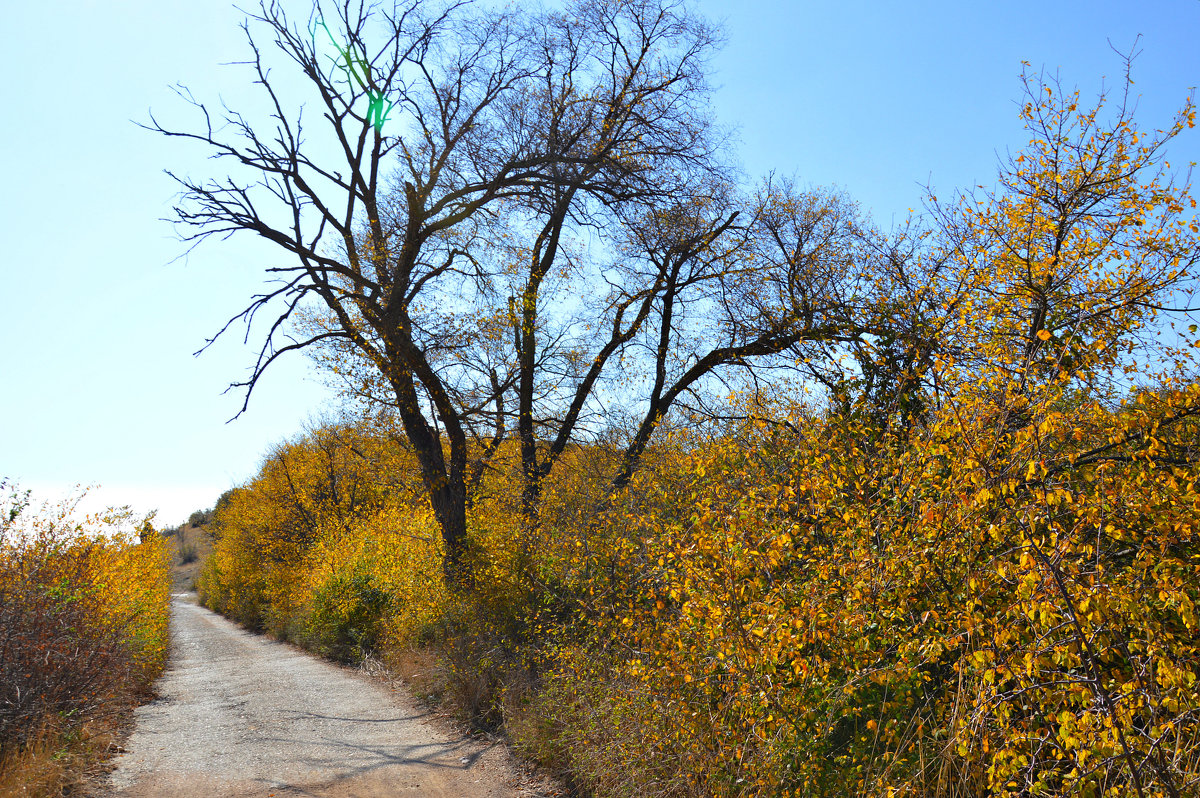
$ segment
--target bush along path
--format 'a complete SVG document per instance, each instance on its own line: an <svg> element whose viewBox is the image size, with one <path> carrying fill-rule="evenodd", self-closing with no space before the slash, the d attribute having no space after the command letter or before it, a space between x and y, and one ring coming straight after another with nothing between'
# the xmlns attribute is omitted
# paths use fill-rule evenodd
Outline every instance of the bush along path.
<svg viewBox="0 0 1200 798"><path fill-rule="evenodd" d="M429 712L407 696L369 676L309 656L284 643L249 633L180 595L173 601L173 648L168 670L158 685L159 699L137 711L136 727L110 776L109 795L165 798L257 796L478 796L482 797L547 795L524 782L501 745L469 736L449 734L430 724Z"/></svg>
<svg viewBox="0 0 1200 798"><path fill-rule="evenodd" d="M85 517L76 510L83 495L67 498L56 504L31 505L30 494L0 477L0 797L19 798L73 794L97 774L134 706L147 697L149 686L162 671L167 652L169 591L167 542L146 520L138 527L129 511L111 510Z"/></svg>

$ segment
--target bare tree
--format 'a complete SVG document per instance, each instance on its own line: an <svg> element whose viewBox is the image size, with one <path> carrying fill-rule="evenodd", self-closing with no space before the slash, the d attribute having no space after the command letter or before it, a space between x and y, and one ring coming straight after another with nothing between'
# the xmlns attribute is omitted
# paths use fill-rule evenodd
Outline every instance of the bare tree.
<svg viewBox="0 0 1200 798"><path fill-rule="evenodd" d="M249 231L277 245L290 261L266 269L279 280L220 330L270 307L271 322L245 390L247 399L270 364L288 352L317 347L358 387L393 407L417 461L446 545L446 574L453 581L468 578L461 568L472 489L489 459L509 435L520 441L526 515L535 519L543 481L563 453L616 398L639 415L612 484L617 490L628 481L659 424L678 400L729 369L745 369L803 345L835 346L859 335L869 292L855 287L853 210L839 197L769 185L756 196L738 196L723 158L724 142L708 115L707 61L719 37L684 4L673 0L573 0L561 11L490 10L464 3L411 0L386 10L357 1L315 8L301 25L274 3L264 4L246 24L251 69L268 102L269 120L259 124L233 110L214 121L208 108L184 92L205 120L198 132L150 124L158 132L197 141L231 164L227 178L177 178L184 190L175 215L191 241ZM313 134L292 97L300 91L319 110ZM287 83L267 67L279 57L303 78ZM628 388L633 363L641 365L637 396Z"/></svg>

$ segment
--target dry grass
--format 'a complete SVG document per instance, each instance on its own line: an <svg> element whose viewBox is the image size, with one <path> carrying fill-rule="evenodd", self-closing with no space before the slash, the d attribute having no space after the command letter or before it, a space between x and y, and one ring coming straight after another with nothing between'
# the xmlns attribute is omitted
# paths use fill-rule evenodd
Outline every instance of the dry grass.
<svg viewBox="0 0 1200 798"><path fill-rule="evenodd" d="M50 798L54 796L86 796L94 794L96 783L110 769L109 758L121 750L120 743L126 732L121 713L113 712L105 717L91 719L77 728L66 728L59 724L45 722L29 735L22 746L10 749L0 756L0 798Z"/></svg>
<svg viewBox="0 0 1200 798"><path fill-rule="evenodd" d="M404 647L384 650L383 663L387 671L401 682L408 690L422 700L436 704L440 704L446 696L450 685L450 679L447 670L443 667L437 654L429 649Z"/></svg>

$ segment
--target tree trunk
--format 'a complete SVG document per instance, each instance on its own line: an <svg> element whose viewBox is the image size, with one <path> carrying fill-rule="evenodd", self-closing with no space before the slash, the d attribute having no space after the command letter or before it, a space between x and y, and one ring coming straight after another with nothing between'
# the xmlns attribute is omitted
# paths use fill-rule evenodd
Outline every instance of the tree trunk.
<svg viewBox="0 0 1200 798"><path fill-rule="evenodd" d="M443 561L443 571L446 584L453 590L469 589L473 584L473 575L471 567L465 556L467 551L466 500L466 490L462 480L448 479L440 487L429 492L435 517L440 527L445 549Z"/></svg>
<svg viewBox="0 0 1200 798"><path fill-rule="evenodd" d="M443 452L443 438L431 426L421 413L411 372L399 371L390 380L397 399L397 405L407 438L412 445L436 520L440 527L445 548L443 570L446 583L452 590L469 588L473 583L470 563L466 560L467 538L466 512L468 501L467 491L466 444L461 435L449 434L450 456L448 464Z"/></svg>

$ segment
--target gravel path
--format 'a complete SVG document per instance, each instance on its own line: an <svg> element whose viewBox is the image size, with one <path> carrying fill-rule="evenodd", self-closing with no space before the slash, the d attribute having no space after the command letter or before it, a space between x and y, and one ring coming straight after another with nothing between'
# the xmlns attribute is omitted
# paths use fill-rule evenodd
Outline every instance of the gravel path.
<svg viewBox="0 0 1200 798"><path fill-rule="evenodd" d="M312 657L284 644L247 632L207 610L177 596L172 607L172 662L157 686L160 698L137 711L135 729L109 778L109 795L134 798L230 798L245 796L337 796L372 798L387 796L507 796L539 794L520 783L503 746L446 734L428 723L428 711L420 709L414 700L371 678Z"/></svg>

